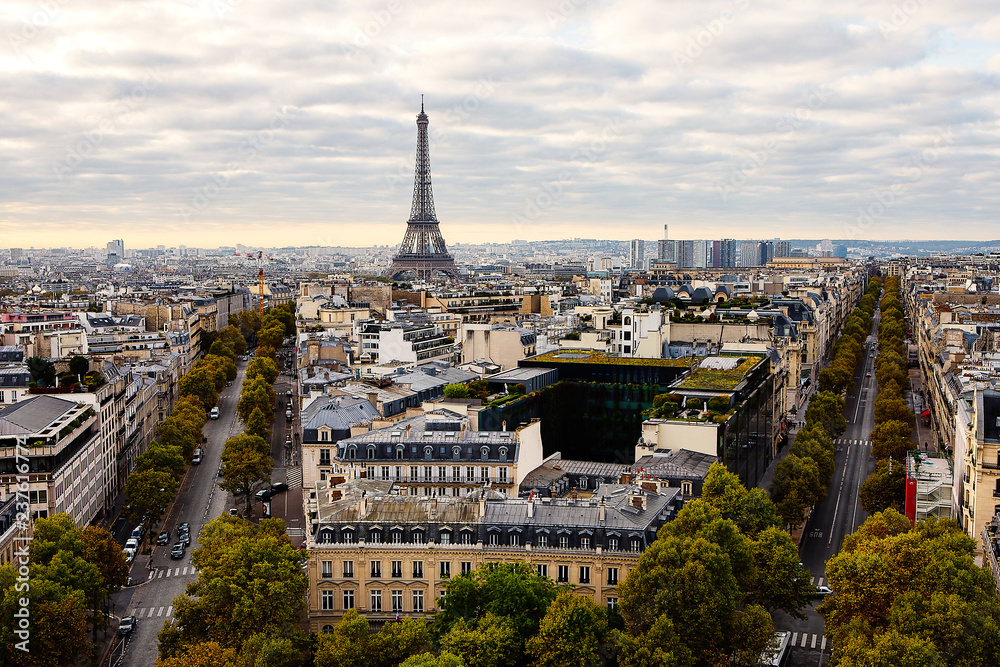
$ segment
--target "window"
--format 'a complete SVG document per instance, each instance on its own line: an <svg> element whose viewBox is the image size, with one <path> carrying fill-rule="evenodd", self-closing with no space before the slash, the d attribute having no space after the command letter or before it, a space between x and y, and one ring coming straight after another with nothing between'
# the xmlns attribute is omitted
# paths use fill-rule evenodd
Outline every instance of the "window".
<svg viewBox="0 0 1000 667"><path fill-rule="evenodd" d="M485 461L489 459L489 448L485 446L481 448L481 460Z"/></svg>
<svg viewBox="0 0 1000 667"><path fill-rule="evenodd" d="M371 604L371 612L382 612L382 598L381 591L377 590L371 592L370 596Z"/></svg>
<svg viewBox="0 0 1000 667"><path fill-rule="evenodd" d="M475 482L475 468L470 466L466 468L466 482Z"/></svg>
<svg viewBox="0 0 1000 667"><path fill-rule="evenodd" d="M333 634L334 630L334 626L330 625L324 625L321 631L325 634Z"/></svg>
<svg viewBox="0 0 1000 667"><path fill-rule="evenodd" d="M433 468L432 466L424 466L423 469L423 481L427 482L431 481L432 472Z"/></svg>
<svg viewBox="0 0 1000 667"><path fill-rule="evenodd" d="M460 460L461 452L461 447L457 446L454 446L452 452L453 456L453 460Z"/></svg>
<svg viewBox="0 0 1000 667"><path fill-rule="evenodd" d="M332 561L321 561L321 574L322 578L333 578L333 572Z"/></svg>
<svg viewBox="0 0 1000 667"><path fill-rule="evenodd" d="M381 562L373 560L370 564L370 576L373 578L381 578Z"/></svg>
<svg viewBox="0 0 1000 667"><path fill-rule="evenodd" d="M586 477L581 477L579 480L579 488L582 489L587 489L588 487L588 478Z"/></svg>
<svg viewBox="0 0 1000 667"><path fill-rule="evenodd" d="M627 330L623 332L623 338L628 341L631 340L631 332Z"/></svg>
<svg viewBox="0 0 1000 667"><path fill-rule="evenodd" d="M504 467L498 468L498 481L501 483L508 483L508 468Z"/></svg>
<svg viewBox="0 0 1000 667"><path fill-rule="evenodd" d="M329 432L327 431L322 431L321 433L320 431L321 441L325 441L323 442L329 441Z"/></svg>
<svg viewBox="0 0 1000 667"><path fill-rule="evenodd" d="M423 579L423 561L414 561L412 564L412 577L415 579Z"/></svg>
<svg viewBox="0 0 1000 667"><path fill-rule="evenodd" d="M395 466L395 472L394 481L403 481L403 476L404 466Z"/></svg>
<svg viewBox="0 0 1000 667"><path fill-rule="evenodd" d="M438 475L437 480L442 482L447 480L447 470L445 466L438 466Z"/></svg>
<svg viewBox="0 0 1000 667"><path fill-rule="evenodd" d="M610 596L607 600L607 609L610 611L615 610L617 607L618 599Z"/></svg>
<svg viewBox="0 0 1000 667"><path fill-rule="evenodd" d="M413 612L420 613L424 611L424 591L413 591L412 597L413 605Z"/></svg>
<svg viewBox="0 0 1000 667"><path fill-rule="evenodd" d="M590 566L581 566L579 569L579 584L590 584Z"/></svg>
<svg viewBox="0 0 1000 667"><path fill-rule="evenodd" d="M519 546L520 541L519 540L519 535L515 533L509 534L510 546Z"/></svg>
<svg viewBox="0 0 1000 667"><path fill-rule="evenodd" d="M537 535L537 547L544 548L548 546L548 535Z"/></svg>
<svg viewBox="0 0 1000 667"><path fill-rule="evenodd" d="M463 561L461 564L461 573L464 574L470 573L472 569L472 562L467 561Z"/></svg>
<svg viewBox="0 0 1000 667"><path fill-rule="evenodd" d="M641 545L639 538L632 538L631 541L631 548L630 546L631 551L640 551L640 543Z"/></svg>
<svg viewBox="0 0 1000 667"><path fill-rule="evenodd" d="M330 590L325 590L321 592L321 606L322 610L333 610L334 601L334 591Z"/></svg>
<svg viewBox="0 0 1000 667"><path fill-rule="evenodd" d="M444 579L450 577L450 562L446 561L442 561L440 564L440 578Z"/></svg>
<svg viewBox="0 0 1000 667"><path fill-rule="evenodd" d="M47 504L47 490L43 489L41 490L33 491L29 491L29 504Z"/></svg>
<svg viewBox="0 0 1000 667"><path fill-rule="evenodd" d="M349 459L351 460L355 460L356 458L356 447L352 446L351 446L348 453L349 455Z"/></svg>
<svg viewBox="0 0 1000 667"><path fill-rule="evenodd" d="M609 551L610 550L618 550L619 546L619 541L617 537L609 537L607 541Z"/></svg>
<svg viewBox="0 0 1000 667"><path fill-rule="evenodd" d="M390 533L390 539L391 543L395 544L399 544L403 541L402 537L403 537L402 531L398 530L395 530Z"/></svg>
<svg viewBox="0 0 1000 667"><path fill-rule="evenodd" d="M330 449L321 449L320 452L319 465L323 466L327 466L331 465Z"/></svg>
<svg viewBox="0 0 1000 667"><path fill-rule="evenodd" d="M391 576L394 578L402 578L402 561L391 561Z"/></svg>
<svg viewBox="0 0 1000 667"><path fill-rule="evenodd" d="M468 531L462 531L459 536L459 540L460 544L468 545L472 543L472 534Z"/></svg>
<svg viewBox="0 0 1000 667"><path fill-rule="evenodd" d="M548 577L547 568L547 564L537 564L537 570L538 576L543 577Z"/></svg>
<svg viewBox="0 0 1000 667"><path fill-rule="evenodd" d="M353 531L345 531L342 533L343 543L347 544L351 544L355 542L355 537Z"/></svg>
<svg viewBox="0 0 1000 667"><path fill-rule="evenodd" d="M590 537L589 537L583 536L585 537L581 537L580 544L580 548L585 549L590 549Z"/></svg>
<svg viewBox="0 0 1000 667"><path fill-rule="evenodd" d="M384 481L390 481L390 466L381 466L381 479Z"/></svg>
<svg viewBox="0 0 1000 667"><path fill-rule="evenodd" d="M398 446L395 453L396 454L395 459L399 460L404 458L404 450L402 446Z"/></svg>
<svg viewBox="0 0 1000 667"><path fill-rule="evenodd" d="M433 448L429 446L425 446L427 447L424 447L424 460L431 460L433 455Z"/></svg>
<svg viewBox="0 0 1000 667"><path fill-rule="evenodd" d="M354 561L343 561L343 578L354 578Z"/></svg>
<svg viewBox="0 0 1000 667"><path fill-rule="evenodd" d="M490 546L497 546L499 543L499 535L494 532L489 534L488 542Z"/></svg>
<svg viewBox="0 0 1000 667"><path fill-rule="evenodd" d="M564 536L559 536L559 548L564 549L569 548L569 540L568 536L562 535Z"/></svg>
<svg viewBox="0 0 1000 667"><path fill-rule="evenodd" d="M418 473L419 469L415 466L409 466L409 481L416 481L418 478Z"/></svg>
<svg viewBox="0 0 1000 667"><path fill-rule="evenodd" d="M420 531L414 531L412 534L412 540L414 544L423 544L425 540L424 539L424 534Z"/></svg>
<svg viewBox="0 0 1000 667"><path fill-rule="evenodd" d="M563 583L569 582L569 566L565 565L558 565L558 574L557 581Z"/></svg>
<svg viewBox="0 0 1000 667"><path fill-rule="evenodd" d="M681 485L681 490L683 495L688 496L692 495L692 485L690 481L684 481Z"/></svg>
<svg viewBox="0 0 1000 667"><path fill-rule="evenodd" d="M461 466L454 466L452 469L452 482L461 482Z"/></svg>
<svg viewBox="0 0 1000 667"><path fill-rule="evenodd" d="M392 590L391 592L391 596L392 612L403 612L403 590Z"/></svg>
<svg viewBox="0 0 1000 667"><path fill-rule="evenodd" d="M371 459L375 459L376 451L375 447L370 445L367 449L367 458L371 460Z"/></svg>
<svg viewBox="0 0 1000 667"><path fill-rule="evenodd" d="M618 568L614 567L609 567L607 570L607 581L608 585L616 585L618 582Z"/></svg>
<svg viewBox="0 0 1000 667"><path fill-rule="evenodd" d="M381 532L372 530L369 535L369 541L374 544L380 544L382 541L381 536Z"/></svg>
<svg viewBox="0 0 1000 667"><path fill-rule="evenodd" d="M446 531L439 534L439 539L441 544L451 544L451 533Z"/></svg>
<svg viewBox="0 0 1000 667"><path fill-rule="evenodd" d="M507 459L507 451L508 451L506 447L501 447L498 449L499 459L501 461L506 461Z"/></svg>
<svg viewBox="0 0 1000 667"><path fill-rule="evenodd" d="M355 594L353 590L344 590L343 593L343 606L344 610L354 609L355 605Z"/></svg>

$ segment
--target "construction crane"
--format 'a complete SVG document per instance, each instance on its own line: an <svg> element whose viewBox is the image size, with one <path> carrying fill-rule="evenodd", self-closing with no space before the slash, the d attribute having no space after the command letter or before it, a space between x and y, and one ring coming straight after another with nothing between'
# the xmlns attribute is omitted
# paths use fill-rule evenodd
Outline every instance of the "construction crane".
<svg viewBox="0 0 1000 667"><path fill-rule="evenodd" d="M255 262L258 272L258 310L259 314L263 315L264 301L264 266L267 261L273 261L272 257L263 253L263 251L258 251L255 253L253 252L245 253L246 258L251 261ZM238 251L233 255L241 255Z"/></svg>

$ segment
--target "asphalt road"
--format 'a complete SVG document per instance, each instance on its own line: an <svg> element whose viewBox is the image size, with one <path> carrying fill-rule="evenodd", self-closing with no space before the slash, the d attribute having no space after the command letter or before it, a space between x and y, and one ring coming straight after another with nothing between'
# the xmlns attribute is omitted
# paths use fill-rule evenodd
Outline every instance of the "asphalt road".
<svg viewBox="0 0 1000 667"><path fill-rule="evenodd" d="M845 536L855 531L868 516L859 504L858 493L861 484L874 469L875 463L872 457L870 436L874 425L873 403L877 392L872 353L876 348L876 334L880 312L875 312L872 332L866 342L866 359L856 372L846 402L846 431L836 442L836 469L826 500L815 508L808 522L799 550L800 556L815 585L828 585L825 575L826 561L840 551ZM775 628L793 632L793 664L823 664L798 654L810 653L829 652L830 648L825 638L823 618L815 611L817 601L806 610L807 620L801 621L778 611L774 615Z"/></svg>
<svg viewBox="0 0 1000 667"><path fill-rule="evenodd" d="M168 546L155 547L152 556L139 556L132 565L131 577L143 583L123 590L114 600L115 612L120 616L132 614L137 617L136 627L126 641L115 647L111 664L126 667L152 667L157 657L157 633L172 616L174 599L197 577L191 562L191 550L197 546L197 538L203 526L226 511L228 494L218 487L222 451L225 440L243 431L237 419L236 408L246 364L239 361L237 379L219 395L220 419L208 421L202 430L208 441L203 444L204 458L200 465L192 466L163 525L170 530L171 540ZM170 559L170 549L177 539L177 525L184 522L191 524L191 543L184 557L178 560ZM122 661L116 662L119 654L123 654Z"/></svg>

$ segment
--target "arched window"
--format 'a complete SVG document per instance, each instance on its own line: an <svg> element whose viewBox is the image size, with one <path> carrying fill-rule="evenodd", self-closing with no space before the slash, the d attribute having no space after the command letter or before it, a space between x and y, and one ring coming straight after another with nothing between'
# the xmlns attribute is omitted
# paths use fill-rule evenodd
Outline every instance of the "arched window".
<svg viewBox="0 0 1000 667"><path fill-rule="evenodd" d="M453 460L459 460L461 455L461 447L459 446L454 446L453 449Z"/></svg>
<svg viewBox="0 0 1000 667"><path fill-rule="evenodd" d="M402 445L397 445L396 452L396 459L403 459L404 457L404 446Z"/></svg>
<svg viewBox="0 0 1000 667"><path fill-rule="evenodd" d="M356 460L356 447L352 445L349 449L348 452L348 456L349 460Z"/></svg>
<svg viewBox="0 0 1000 667"><path fill-rule="evenodd" d="M332 634L334 630L334 626L328 624L323 626L322 631L325 634Z"/></svg>
<svg viewBox="0 0 1000 667"><path fill-rule="evenodd" d="M692 492L692 485L690 481L684 481L681 485L682 494L686 496L690 496Z"/></svg>
<svg viewBox="0 0 1000 667"><path fill-rule="evenodd" d="M498 450L499 458L502 462L507 460L507 455L508 449L505 447L500 447Z"/></svg>
<svg viewBox="0 0 1000 667"><path fill-rule="evenodd" d="M481 448L481 460L485 460L484 461L489 459L489 448L485 446Z"/></svg>
<svg viewBox="0 0 1000 667"><path fill-rule="evenodd" d="M370 459L375 459L376 455L376 449L374 445L370 445L367 449L367 458Z"/></svg>
<svg viewBox="0 0 1000 667"><path fill-rule="evenodd" d="M431 460L432 458L433 452L433 448L430 446L425 446L424 449L424 460Z"/></svg>
<svg viewBox="0 0 1000 667"><path fill-rule="evenodd" d="M631 324L631 317L627 316L626 316L623 321L623 326L630 326Z"/></svg>

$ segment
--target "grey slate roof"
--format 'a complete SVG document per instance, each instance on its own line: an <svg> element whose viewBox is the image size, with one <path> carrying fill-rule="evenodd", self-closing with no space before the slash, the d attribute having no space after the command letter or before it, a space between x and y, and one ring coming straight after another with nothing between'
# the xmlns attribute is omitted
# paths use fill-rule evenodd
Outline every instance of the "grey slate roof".
<svg viewBox="0 0 1000 667"><path fill-rule="evenodd" d="M322 396L313 401L303 412L303 441L310 442L317 440L317 430L325 425L334 431L349 431L352 426L367 424L374 420L380 419L380 415L373 405L366 399L352 396Z"/></svg>
<svg viewBox="0 0 1000 667"><path fill-rule="evenodd" d="M68 401L48 395L40 395L19 402L0 410L0 435L17 435L38 433L44 429L70 410L76 407L76 403Z"/></svg>

